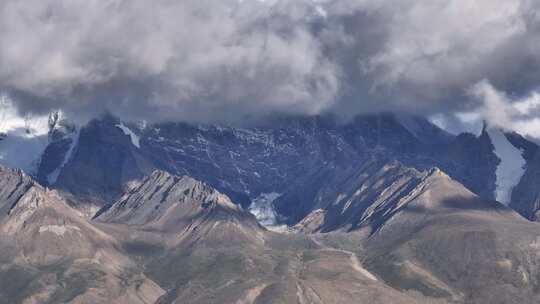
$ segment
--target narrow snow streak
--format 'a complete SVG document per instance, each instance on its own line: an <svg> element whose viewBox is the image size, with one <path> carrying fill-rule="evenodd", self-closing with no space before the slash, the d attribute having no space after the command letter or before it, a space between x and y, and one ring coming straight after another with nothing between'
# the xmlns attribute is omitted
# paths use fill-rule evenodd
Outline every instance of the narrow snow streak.
<svg viewBox="0 0 540 304"><path fill-rule="evenodd" d="M80 228L76 226L70 225L49 225L45 226L41 226L39 229L39 233L50 232L55 234L59 236L63 236L68 230L79 231L80 231Z"/></svg>
<svg viewBox="0 0 540 304"><path fill-rule="evenodd" d="M70 133L71 141L70 147L69 149L66 153L62 162L54 171L47 176L47 180L49 184L50 185L51 185L55 184L61 172L61 171L67 163L71 158L75 149L78 144L79 139L80 131L78 128L77 131L76 131L71 134Z"/></svg>
<svg viewBox="0 0 540 304"><path fill-rule="evenodd" d="M134 146L138 148L140 148L140 138L130 129L122 123L115 125L125 133L123 134L130 136L131 141Z"/></svg>
<svg viewBox="0 0 540 304"><path fill-rule="evenodd" d="M522 152L511 144L503 133L499 130L491 129L488 133L495 148L495 153L500 160L500 163L496 170L496 187L495 196L496 200L506 205L510 204L512 190L519 182L524 173L526 161L523 157Z"/></svg>

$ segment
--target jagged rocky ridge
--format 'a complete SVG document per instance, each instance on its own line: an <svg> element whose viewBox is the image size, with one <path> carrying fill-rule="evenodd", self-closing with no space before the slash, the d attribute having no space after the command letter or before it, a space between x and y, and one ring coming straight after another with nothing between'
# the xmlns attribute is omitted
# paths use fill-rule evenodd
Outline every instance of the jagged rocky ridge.
<svg viewBox="0 0 540 304"><path fill-rule="evenodd" d="M233 203L228 197L204 183L187 176L175 176L163 171L157 170L129 190L116 202L111 205L106 206L95 215L95 220L102 222L124 224L139 229L157 231L164 234L173 234L180 241L184 241L183 237L194 233L198 234L213 235L216 240L234 238L244 238L256 240L262 229L253 215L238 205Z"/></svg>
<svg viewBox="0 0 540 304"><path fill-rule="evenodd" d="M50 186L60 190L69 201L79 201L77 208L91 217L106 203L118 199L130 183L143 177L158 169L179 175L188 175L203 181L216 188L247 208L252 201L272 193L278 195L289 194L299 188L306 190L305 183L322 172L331 176L349 167L358 168L375 156L397 161L408 167L423 171L437 166L475 193L487 199L494 199L501 187L510 188L508 204L528 219L534 220L537 207L534 184L537 178L534 172L538 151L536 144L514 133L504 133L504 139L517 150L522 151L525 172L517 185L501 185L498 169L502 162L486 127L478 136L466 133L455 136L445 132L423 118L388 114L361 115L351 122L343 124L328 117L288 117L274 118L248 128L239 128L219 126L197 126L180 123L145 125L126 124L108 114L80 129L76 147L70 150L69 140L52 142L42 158L37 176L41 183L49 185L47 177L69 151L70 158L59 171L57 180ZM278 220L292 224L306 214L286 213L297 209L295 200L286 204L281 198ZM302 198L301 205L312 203L311 198L299 192L295 199ZM76 196L77 200L71 200L70 195Z"/></svg>
<svg viewBox="0 0 540 304"><path fill-rule="evenodd" d="M493 200L497 182L497 166L501 162L487 129L477 136L471 134L449 135L422 119L405 120L392 115L373 115L359 118L345 126L323 117L279 119L270 124L244 128L164 124L141 127L123 123L109 115L80 129L77 145L54 183L41 182L56 190L42 188L57 203L68 226L46 222L43 233L11 223L20 232L16 237L40 244L42 237L62 237L70 244L71 232L82 231L96 236L72 241L111 244L105 247L131 266L135 260L140 267L130 268L152 286L150 295L160 303L343 303L358 301L376 303L538 303L538 225L527 221L508 208ZM525 174L512 194L510 206L524 215L534 213L537 145L516 134L504 134L505 139L521 151L526 163ZM281 222L289 224L293 231L277 234L260 226L246 209L252 199L269 193L278 193L273 203ZM13 205L17 206L26 185L37 184L20 172L6 179L19 190L0 192L7 214ZM5 245L2 250L10 257L24 249L33 248L37 260L52 258L40 252L39 247ZM81 249L85 255L102 247L83 245ZM22 204L11 215L12 220L26 211ZM66 249L66 253L80 259L78 250ZM48 167L48 157L43 157L41 167ZM117 278L125 279L124 274L113 272ZM81 230L66 228L72 223ZM5 244L20 243L11 238ZM48 213L36 213L39 219ZM101 235L107 239L93 241ZM87 302L100 302L93 298Z"/></svg>
<svg viewBox="0 0 540 304"><path fill-rule="evenodd" d="M296 230L310 233L274 233L257 224L253 216L223 194L204 183L185 176L175 176L159 170L134 184L115 202L104 207L92 222L75 211L55 192L41 187L20 171L6 170L1 179L6 190L0 194L11 211L0 223L0 228L7 232L2 251L8 262L16 255L25 255L24 267L48 266L43 273L65 269L51 261L62 261L67 273L89 274L96 266L101 276L83 276L81 284L94 287L82 291L72 284L58 285L55 280L70 278L70 282L81 282L73 276L61 276L51 281L39 281L42 276L32 272L42 289L28 289L28 293L0 293L0 298L15 302L28 296L40 303L61 299L66 302L100 303L112 299L116 302L167 303L346 303L358 301L372 303L535 303L539 300L537 290L539 282L537 238L538 224L527 221L505 206L479 197L438 169L419 171L383 158L374 158L362 168L350 169L357 174L346 178L349 182L338 189L321 188L315 196L320 198L320 205L310 210L296 226ZM328 188L338 184L345 175L329 178ZM115 292L114 281L128 282ZM97 292L101 283L106 281L107 291ZM340 200L331 199L336 190L342 194ZM51 291L53 286L58 286L63 292ZM328 231L332 233L310 234L315 231ZM138 288L129 289L130 281Z"/></svg>

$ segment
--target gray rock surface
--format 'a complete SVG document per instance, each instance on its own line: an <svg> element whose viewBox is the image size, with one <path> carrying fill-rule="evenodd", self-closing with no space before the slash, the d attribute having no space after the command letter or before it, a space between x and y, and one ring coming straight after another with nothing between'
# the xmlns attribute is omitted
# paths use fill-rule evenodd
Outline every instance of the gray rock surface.
<svg viewBox="0 0 540 304"><path fill-rule="evenodd" d="M510 208L493 201L499 162L487 130L476 136L471 134L449 135L422 118L383 114L362 116L343 124L326 117L301 117L273 118L254 127L197 126L174 123L141 126L125 124L108 115L82 128L77 146L49 191L18 170L0 169L0 226L2 230L0 260L1 279L15 273L29 289L17 294L18 286L0 288L0 299L17 303L30 297L40 303L59 301L92 303L129 301L169 303L539 303L539 224L525 220ZM534 221L539 206L536 185L540 170L537 145L516 134L505 134L511 144L521 150L527 162L523 178L513 191L510 206ZM280 222L294 226L279 233L267 230L246 210L251 200L267 192L280 194L272 203ZM45 155L41 161L44 174L56 166L59 158ZM66 149L58 142L58 154Z"/></svg>
<svg viewBox="0 0 540 304"><path fill-rule="evenodd" d="M487 134L477 137L471 134L450 135L423 118L415 117L403 117L390 114L363 115L350 122L343 124L329 117L289 117L273 118L254 126L241 128L222 126L196 126L179 123L166 123L142 127L127 125L138 138L137 146L117 125L121 122L114 117L106 116L81 129L77 148L69 162L62 171L54 187L88 201L95 206L101 207L107 202L118 199L130 182L139 179L157 169L180 175L188 175L205 182L227 195L234 201L246 207L262 193L283 193L289 190L291 184L314 175L318 172L357 166L374 155L381 155L422 171L437 166L478 194L487 198L493 198L495 186L495 172L498 162ZM55 162L44 155L42 167ZM286 217L299 217L293 214L282 214Z"/></svg>

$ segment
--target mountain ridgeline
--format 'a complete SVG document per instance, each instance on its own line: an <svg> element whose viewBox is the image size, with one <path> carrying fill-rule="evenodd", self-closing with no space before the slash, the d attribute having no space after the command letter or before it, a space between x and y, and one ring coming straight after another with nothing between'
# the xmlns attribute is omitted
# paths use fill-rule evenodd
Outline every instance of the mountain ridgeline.
<svg viewBox="0 0 540 304"><path fill-rule="evenodd" d="M485 127L480 134L449 134L421 117L387 114L362 115L344 124L329 117L275 117L247 128L179 123L129 124L107 114L79 128L57 119L46 146L32 174L0 166L0 303L412 303L540 303L539 204L540 155L536 143L519 135ZM263 212L265 227L257 220Z"/></svg>
<svg viewBox="0 0 540 304"><path fill-rule="evenodd" d="M398 162L407 167L422 171L437 167L478 195L487 199L497 199L498 188L509 188L511 199L504 202L529 219L534 220L537 208L537 191L533 185L539 156L537 144L514 133L505 133L504 137L512 147L521 152L525 162L523 177L508 186L503 172L497 172L506 155L499 155L489 132L484 128L479 136L467 133L451 135L423 118L385 114L374 114L359 117L345 124L328 117L285 117L273 118L249 128L239 128L210 125L192 125L181 123L167 123L152 125L125 125L117 118L107 115L80 128L76 148L69 149L64 140L52 141L41 159L36 173L40 183L53 187L82 199L94 212L110 201L117 200L130 183L150 174L157 169L177 175L186 175L205 182L229 196L232 200L246 208L262 194L275 193L281 195L275 202L280 219L290 225L300 221L305 212L300 206L314 203L314 197L310 197L318 187L317 180L330 178L369 164L375 157ZM59 162L67 153L69 157L68 164L63 164L53 184L48 176L60 166ZM306 189L310 183L313 189ZM288 203L287 198L295 200Z"/></svg>

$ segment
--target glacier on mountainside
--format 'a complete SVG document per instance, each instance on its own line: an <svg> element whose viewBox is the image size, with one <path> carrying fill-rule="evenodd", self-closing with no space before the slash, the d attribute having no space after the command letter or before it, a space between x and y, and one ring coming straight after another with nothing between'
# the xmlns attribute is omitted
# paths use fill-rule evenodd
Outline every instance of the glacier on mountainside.
<svg viewBox="0 0 540 304"><path fill-rule="evenodd" d="M130 136L131 141L134 146L138 148L140 148L140 139L138 135L137 135L130 129L122 123L118 124L115 126L122 130L124 134Z"/></svg>
<svg viewBox="0 0 540 304"><path fill-rule="evenodd" d="M80 129L77 128L75 131L71 132L68 136L69 136L71 141L69 149L66 153L62 162L54 171L47 176L47 181L49 185L51 185L55 184L59 176L61 171L70 159L73 154L74 151L78 144L79 140L80 133Z"/></svg>
<svg viewBox="0 0 540 304"><path fill-rule="evenodd" d="M254 199L250 207L249 206L249 211L254 215L261 225L266 226L273 226L277 224L276 214L274 208L272 204L274 200L278 198L281 194L273 192L271 193L261 193L258 197Z"/></svg>
<svg viewBox="0 0 540 304"><path fill-rule="evenodd" d="M513 188L518 184L525 171L526 162L520 150L511 144L501 130L497 129L491 129L487 131L495 149L494 152L500 160L500 162L496 170L496 185L495 196L496 200L506 205L510 203L511 196Z"/></svg>

